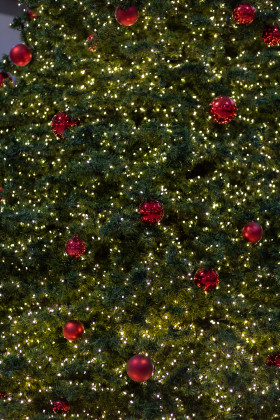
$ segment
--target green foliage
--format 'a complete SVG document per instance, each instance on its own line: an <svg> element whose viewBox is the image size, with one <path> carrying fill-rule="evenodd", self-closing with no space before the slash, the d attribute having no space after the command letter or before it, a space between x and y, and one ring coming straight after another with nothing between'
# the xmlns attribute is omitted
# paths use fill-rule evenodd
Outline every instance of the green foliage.
<svg viewBox="0 0 280 420"><path fill-rule="evenodd" d="M135 420L140 419L255 420L279 418L279 370L265 365L268 354L278 349L280 309L279 300L279 103L279 47L267 47L261 37L264 26L277 23L280 5L275 1L258 1L256 20L250 25L236 25L232 17L235 1L136 0L140 13L138 22L129 28L119 25L114 18L115 6L130 7L131 1L120 0L43 0L28 2L38 16L31 21L26 14L14 20L13 28L21 31L22 39L33 50L33 59L27 67L15 67L5 55L0 68L15 75L18 82L0 89L0 184L3 188L1 210L0 347L0 391L5 391L9 398L0 402L0 418L43 420L53 417L51 403L64 397L71 403L70 418ZM229 125L219 125L209 118L209 102L218 95L232 96L237 103L238 115ZM146 383L135 383L126 376L126 362L137 353L147 353L154 363L155 373ZM149 197L159 200L164 208L164 218L158 226L146 226L141 221L136 208ZM207 293L194 285L194 272L201 267L217 269L220 279L219 287ZM64 139L57 138L51 131L51 119L59 111L66 111L81 124L64 132ZM85 326L85 336L76 343L66 342L61 329L68 319L79 319ZM86 242L87 252L81 259L71 259L65 254L64 242L76 233ZM242 226L254 219L262 225L265 234L259 243L249 244L242 239ZM89 51L86 39L93 32L97 46L96 52Z"/></svg>

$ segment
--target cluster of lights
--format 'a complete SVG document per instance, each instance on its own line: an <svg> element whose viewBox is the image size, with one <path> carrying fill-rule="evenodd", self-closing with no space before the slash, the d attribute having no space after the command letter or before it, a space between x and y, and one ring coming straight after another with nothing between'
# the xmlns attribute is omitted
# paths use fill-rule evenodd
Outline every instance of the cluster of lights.
<svg viewBox="0 0 280 420"><path fill-rule="evenodd" d="M252 63L248 58L248 51L243 50L234 57L225 57L231 68L238 70L231 78L232 97L251 104L236 117L247 132L256 135L247 138L229 127L223 127L224 147L220 132L215 132L211 121L205 121L205 100L195 88L191 73L173 80L171 86L161 86L165 74L180 75L181 65L190 70L193 61L202 63L209 86L227 78L228 66L214 67L208 63L223 51L218 42L225 25L227 6L222 2L219 12L209 6L209 26L192 22L194 7L186 1L172 0L173 12L182 14L192 31L190 36L175 41L163 18L153 18L144 12L153 5L148 4L141 13L144 31L157 31L155 46L142 57L136 54L129 67L121 62L116 51L108 60L99 48L90 59L82 58L73 70L59 69L52 85L60 94L51 102L47 100L48 91L39 94L32 88L40 82L33 70L14 70L18 80L25 78L30 99L27 107L21 96L11 97L11 88L1 91L15 118L30 118L30 126L1 128L0 135L4 139L3 149L7 154L3 161L8 168L14 168L9 158L10 145L5 140L16 132L15 144L24 150L17 172L7 172L2 184L14 200L19 200L8 209L24 233L22 238L6 237L1 247L15 256L11 263L13 274L1 284L1 289L8 284L16 290L22 288L21 279L35 278L30 251L37 241L42 241L42 258L54 244L63 242L74 226L94 233L91 238L97 248L107 240L112 264L106 268L95 259L95 249L89 250L87 259L82 258L75 268L79 286L73 293L73 302L79 302L78 314L84 312L86 319L91 320L91 333L97 332L99 323L108 328L114 324L122 348L156 341L163 355L170 342L166 338L173 327L182 338L170 346L168 357L161 356L157 359L154 379L164 386L173 369L185 363L187 352L189 363L186 373L201 362L191 345L207 348L202 360L213 365L199 376L199 384L193 379L186 379L186 386L196 390L192 398L202 401L204 397L203 387L210 386L213 405L222 413L237 410L232 404L231 393L244 402L242 392L224 385L221 372L231 369L239 376L249 353L251 367L255 366L246 390L260 397L274 389L279 391L277 382L260 383L259 371L251 350L262 337L263 320L248 312L248 304L265 316L270 312L269 324L277 316L273 307L262 305L261 293L273 287L274 276L267 267L253 264L260 249L274 246L275 239L267 237L257 247L243 246L239 231L233 222L236 212L277 198L279 171L275 154L279 125L276 120L273 135L268 120L257 125L258 109L270 89L275 90L271 95L277 95L277 85L269 80L279 61L279 51L274 51L269 62L264 65L265 52L258 51ZM48 273L38 273L38 291L25 297L25 301L14 307L7 307L7 326L1 337L6 347L0 362L10 355L26 356L28 363L41 371L51 364L52 373L62 379L62 389L75 386L83 393L86 370L76 372L78 380L68 380L66 370L82 356L89 367L97 365L112 373L107 365L108 354L104 348L93 349L90 340L67 347L67 358L57 354L55 331L58 319L75 315L76 308L58 302L70 285L67 273L57 274L51 269ZM130 278L119 260L125 251L114 235L104 238L99 232L118 210L122 215L122 223L134 210L136 201L146 193L150 183L182 218L177 226L161 223L158 232L159 238L147 228L143 234L150 247L136 262L148 272L144 292L154 300L161 298L166 303L156 311L152 305L145 309L145 326L132 324L127 312L129 306L143 308L143 292L136 288L129 292ZM101 146L98 155L79 150L69 159L68 141L75 143L76 135L70 134L65 143L58 144L51 134L49 123L56 108L72 109L74 93L84 107L84 125L91 128L90 138L82 128L78 132L80 144ZM216 295L194 293L190 280L198 263L202 265L210 254L217 263L217 270L224 272L223 287ZM52 395L55 387L29 373L25 379L18 382L19 388L18 400L30 410L34 385L38 392ZM176 396L176 408L169 412L158 389L155 397L159 402L163 420L180 418L193 419L199 416L198 409L186 412L185 401ZM67 203L69 196L68 182L74 162L76 170L85 169L87 177L77 176L78 184L72 187L73 205L69 211L68 225L61 228L63 220L55 205L63 199ZM40 42L34 30L35 25L42 33L50 30L51 23L44 16L48 6L42 3L36 11L38 19L26 25L28 42L40 50ZM208 177L199 176L186 180L182 175L196 163L217 156L224 156ZM103 36L117 24L110 14L105 22L94 12L88 11L82 20L89 31L103 29ZM122 180L107 198L109 206L91 211L86 206L99 198L104 180L109 184L115 175ZM183 161L168 169L169 180L159 169L168 167L171 152L185 141L186 134L192 144ZM186 274L163 274L168 267L168 245L174 246L186 268ZM38 53L36 60L42 82L56 70L53 50L46 56ZM133 27L125 35L119 47L129 59L140 38L139 30ZM69 61L76 60L67 50L67 43L77 43L79 36L62 24L56 28L64 43ZM116 304L109 309L108 299L114 291L114 273L120 273L125 290ZM94 379L91 384L92 392L116 393L118 388ZM214 335L211 339L194 314L198 309L197 298L203 310L201 324L208 319ZM219 337L221 329L231 336L241 335L234 350L230 342ZM138 103L137 94L155 95L154 107L149 109L149 102ZM98 157L102 157L101 175L89 175ZM233 269L243 274L236 292L231 276ZM96 418L90 410L81 410L69 417ZM0 210L4 223L11 224L4 199ZM267 335L264 342L267 352L274 351L275 340ZM123 365L112 372L127 386ZM135 392L123 391L123 395L133 410ZM204 39L211 32L212 47L203 51ZM99 407L101 419L112 416L109 408ZM127 417L126 410L116 410L114 418L123 420ZM115 110L122 121L113 123L109 114ZM258 296L251 296L252 280L253 271ZM255 152L255 139L259 144L258 161L250 159ZM43 351L35 360L29 356L39 346ZM177 133L177 127L185 124L188 128L187 134ZM231 243L235 248L219 239L228 237L227 232L232 233ZM265 1L262 7L278 9L273 2ZM273 212L266 206L261 216L268 218ZM173 385L173 396L182 391L181 385ZM58 281L51 291L48 285L52 276ZM170 311L170 303L178 308L180 317ZM121 37L124 29L118 26L115 33ZM231 40L236 46L239 41L236 33ZM58 181L48 180L48 170ZM5 255L2 262L9 265L10 257ZM69 7L56 0L62 10ZM179 47L174 61L174 44ZM252 96L257 103L252 113ZM188 103L195 104L189 114ZM17 398L16 394L8 399L10 403ZM87 25L87 21L95 22L95 27ZM209 98L217 95L209 89ZM86 194L86 200L80 200L81 193ZM91 59L94 71L88 70ZM42 298L46 299L47 305L39 303ZM1 114L9 118L10 110ZM265 226L269 228L270 222L265 218ZM159 74L164 64L166 73ZM55 261L64 258L57 254ZM55 226L46 231L48 224ZM241 189L239 183L246 178ZM47 169L50 161L53 169ZM214 368L218 378L213 377ZM82 1L76 4L85 7ZM229 270L229 279L224 275Z"/></svg>

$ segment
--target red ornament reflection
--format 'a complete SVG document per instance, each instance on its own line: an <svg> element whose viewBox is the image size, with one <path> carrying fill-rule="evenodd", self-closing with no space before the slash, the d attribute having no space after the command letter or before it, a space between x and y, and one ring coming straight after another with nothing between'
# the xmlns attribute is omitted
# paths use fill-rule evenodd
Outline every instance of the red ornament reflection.
<svg viewBox="0 0 280 420"><path fill-rule="evenodd" d="M0 74L0 87L4 87L7 82L13 83L12 78L7 72L1 71Z"/></svg>
<svg viewBox="0 0 280 420"><path fill-rule="evenodd" d="M262 36L263 40L267 45L271 46L275 46L280 44L280 34L279 30L277 26L272 26L274 27L268 27L263 30Z"/></svg>
<svg viewBox="0 0 280 420"><path fill-rule="evenodd" d="M75 341L81 338L84 334L84 328L83 324L79 321L75 320L71 320L66 323L63 328L63 334L66 339L70 341Z"/></svg>
<svg viewBox="0 0 280 420"><path fill-rule="evenodd" d="M24 44L16 44L10 51L10 58L13 63L18 66L23 66L28 65L32 58L32 52L30 48Z"/></svg>
<svg viewBox="0 0 280 420"><path fill-rule="evenodd" d="M27 8L26 12L31 20L32 19L33 19L37 17L37 15L29 8Z"/></svg>
<svg viewBox="0 0 280 420"><path fill-rule="evenodd" d="M145 222L146 224L150 224L152 225L158 223L162 219L163 215L163 209L162 205L156 200L150 199L141 204L139 208L139 212L141 213L141 221Z"/></svg>
<svg viewBox="0 0 280 420"><path fill-rule="evenodd" d="M266 363L269 366L275 366L280 367L280 353L278 352L276 353L275 353L271 355L267 358Z"/></svg>
<svg viewBox="0 0 280 420"><path fill-rule="evenodd" d="M51 127L54 134L58 137L62 139L64 138L63 134L64 130L68 129L74 126L79 125L79 121L77 120L72 120L66 112L63 111L58 113L53 117Z"/></svg>
<svg viewBox="0 0 280 420"><path fill-rule="evenodd" d="M237 24L249 24L253 22L255 17L256 11L255 7L250 3L241 3L234 9L233 14L233 16Z"/></svg>
<svg viewBox="0 0 280 420"><path fill-rule="evenodd" d="M237 113L237 108L235 103L233 99L229 97L225 96L219 96L212 100L210 104L210 113L215 122L219 123L220 124L226 124L233 120Z"/></svg>
<svg viewBox="0 0 280 420"><path fill-rule="evenodd" d="M126 26L130 26L134 24L138 19L139 15L137 8L134 6L132 6L125 10L119 6L116 8L115 15L116 19L121 25Z"/></svg>
<svg viewBox="0 0 280 420"><path fill-rule="evenodd" d="M128 361L127 366L127 373L129 377L133 380L137 382L142 382L147 380L152 376L154 368L151 359L143 355L137 355L133 357Z"/></svg>
<svg viewBox="0 0 280 420"><path fill-rule="evenodd" d="M69 239L65 245L65 249L67 254L71 257L79 258L80 257L84 254L86 250L86 246L83 240L82 240L77 236L79 235L75 235L73 238Z"/></svg>
<svg viewBox="0 0 280 420"><path fill-rule="evenodd" d="M97 48L97 44L94 43L95 34L94 36L94 34L90 34L92 35L88 36L87 41L89 45L89 49L91 52L95 52Z"/></svg>
<svg viewBox="0 0 280 420"><path fill-rule="evenodd" d="M65 400L59 400L61 401L56 401L53 405L53 412L56 414L62 414L66 413L70 410L70 406L68 402Z"/></svg>
<svg viewBox="0 0 280 420"><path fill-rule="evenodd" d="M217 272L214 269L206 270L204 268L197 270L194 277L194 281L196 286L202 288L206 291L208 291L216 288L219 282L219 276Z"/></svg>
<svg viewBox="0 0 280 420"><path fill-rule="evenodd" d="M242 234L244 238L245 239L250 242L254 243L259 241L262 238L263 232L262 226L257 223L253 221L244 226L242 230Z"/></svg>

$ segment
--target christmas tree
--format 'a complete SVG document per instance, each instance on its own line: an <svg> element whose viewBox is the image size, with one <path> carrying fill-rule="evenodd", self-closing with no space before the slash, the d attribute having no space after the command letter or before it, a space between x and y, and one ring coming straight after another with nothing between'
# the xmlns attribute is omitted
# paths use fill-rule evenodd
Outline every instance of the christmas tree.
<svg viewBox="0 0 280 420"><path fill-rule="evenodd" d="M135 0L66 0L30 0L28 9L12 25L21 32L22 40L0 63L1 201L1 265L0 418L46 420L63 414L70 418L123 420L136 419L239 419L250 420L279 418L279 380L280 348L278 331L280 314L279 291L279 211L279 81L279 2L275 0L241 4L235 1Z"/></svg>

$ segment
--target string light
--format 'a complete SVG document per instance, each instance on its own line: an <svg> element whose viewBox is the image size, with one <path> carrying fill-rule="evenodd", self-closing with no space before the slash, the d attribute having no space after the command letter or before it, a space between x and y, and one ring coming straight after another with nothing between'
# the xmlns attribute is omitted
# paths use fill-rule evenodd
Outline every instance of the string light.
<svg viewBox="0 0 280 420"><path fill-rule="evenodd" d="M108 9L102 17L82 1L76 3L84 27L101 33L98 49L89 59L78 30L63 23L61 13L68 10L69 4L56 0L56 9L45 2L36 9L37 19L25 25L26 39L36 52L32 67L24 69L12 68L19 82L24 79L28 104L21 94L12 95L17 86L0 90L10 110L0 110L8 122L0 131L5 153L3 159L7 169L1 183L9 198L3 198L0 211L5 224L14 224L17 234L5 235L3 264L11 269L0 284L3 299L8 288L24 299L18 304L7 308L7 313L1 322L5 350L0 359L0 367L8 356L25 357L35 370L19 380L16 374L9 380L17 382L21 392L8 399L10 404L17 398L28 414L36 392L52 397L56 384L49 384L39 372L45 372L49 363L56 377L61 378L61 389L74 388L78 393L86 387L83 377L87 377L94 397L100 390L114 400L118 387L130 384L124 373L126 360L109 365L107 348L97 348L92 338L67 348L67 358L57 354L58 321L82 313L91 333L97 333L101 326L114 330L121 349L146 347L153 341L159 348L158 357L153 358L155 368L154 381L164 388L176 367L184 366L184 388L191 388L195 408L190 408L182 396L182 384L171 385L173 406L167 408L164 393L157 386L153 402L163 419L197 418L206 390L216 413L236 412L236 402L260 398L259 412L266 410L269 402L261 396L279 391L277 381L265 383L262 355L277 346L272 326L278 316L275 307L275 274L268 264L254 266L257 258L276 242L277 237L266 236L254 248L244 243L235 221L237 214L245 209L260 208L255 221L265 220L266 229L270 228L272 212L267 202L277 200L279 168L275 153L280 122L260 118L262 103L269 93L277 97L277 85L271 79L278 63L279 51L269 49L271 59L267 60L267 50L257 51L253 60L236 25L232 26L228 41L237 51L228 57L220 37L225 32L229 7L222 2L217 9L207 4L207 13L201 16L190 2L171 0L172 11L157 17L151 1L141 11L138 25L125 32L116 23L111 13L113 2L104 2ZM144 293L136 284L129 290L131 279L124 264L126 248L119 238L129 227L136 228L137 206L148 191L156 192L166 208L166 218L158 226L157 234L143 226L143 236L149 244L147 252L137 254L137 263L146 273L143 283ZM62 298L70 283L66 271L56 273L51 262L67 261L63 251L54 255L74 227L87 233L88 244L91 248L74 269L78 287L71 291L72 308ZM217 94L215 87L224 83L238 106L237 124L216 132L205 108ZM192 281L194 271L209 259L215 262L222 281L215 294L195 290ZM50 132L50 122L55 112L64 109L83 119L82 126L60 143ZM225 383L225 371L241 377L245 363L250 377L243 391ZM208 176L198 175L185 180L186 171L211 158L215 163ZM107 408L96 403L100 418L126 419L126 410ZM92 374L94 366L103 369L104 375L113 374L119 383L106 385ZM21 159L17 166L11 161L9 136L13 136L15 146L20 149ZM175 265L170 249L172 245L185 268L183 273L168 270ZM62 45L70 67L56 64L55 49ZM97 205L105 180L108 187L117 178L108 194L106 207ZM74 370L78 380L69 380L66 373L82 357L87 368ZM280 8L272 2L266 1L256 6L258 15ZM121 390L121 395L134 411L137 393ZM170 29L170 15L183 21L184 30L179 33ZM45 257L52 250L47 273L32 266ZM144 308L143 324L132 322L128 314ZM105 44L112 41L119 36L118 46L108 58ZM68 417L96 418L88 408ZM194 366L201 366L197 348L206 349L198 378ZM169 212L174 212L181 222L168 224ZM78 174L76 184L68 185L73 167ZM117 214L116 227L104 233L104 229ZM56 35L48 50L44 46L53 29ZM171 345L167 339L171 330L180 337ZM111 265L104 268L101 257L107 251ZM67 221L58 206L62 202L68 206ZM15 127L10 116L26 122L24 126ZM145 33L151 34L151 43L144 49ZM178 158L174 156L187 141L189 145ZM152 302L146 309L142 296L149 296ZM262 305L263 293L273 300ZM250 39L258 43L256 27ZM40 258L33 255L41 243ZM30 294L24 291L30 278ZM45 86L40 93L36 89L36 85ZM262 328L271 332L263 337ZM234 70L228 82L229 68ZM257 293L251 297L252 286ZM187 127L186 133L177 127ZM202 0L197 6L206 7ZM73 145L73 156L68 156ZM198 80L199 71L203 80Z"/></svg>

